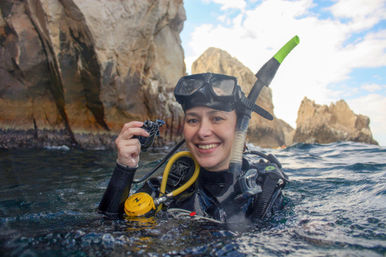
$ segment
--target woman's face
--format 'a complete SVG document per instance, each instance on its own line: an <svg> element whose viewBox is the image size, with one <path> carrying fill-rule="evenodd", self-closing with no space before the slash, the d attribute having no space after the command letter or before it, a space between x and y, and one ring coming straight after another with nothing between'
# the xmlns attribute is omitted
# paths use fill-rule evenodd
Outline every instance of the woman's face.
<svg viewBox="0 0 386 257"><path fill-rule="evenodd" d="M201 166L209 171L218 171L228 169L229 165L231 149L233 144L237 118L235 111L229 112L221 111L206 107L194 107L185 111L184 130L184 137L187 145L190 151Z"/></svg>

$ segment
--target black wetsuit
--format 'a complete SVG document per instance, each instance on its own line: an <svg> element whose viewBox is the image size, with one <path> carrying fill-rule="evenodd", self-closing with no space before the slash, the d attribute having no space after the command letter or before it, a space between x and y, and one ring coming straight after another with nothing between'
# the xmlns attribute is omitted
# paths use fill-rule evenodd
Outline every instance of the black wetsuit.
<svg viewBox="0 0 386 257"><path fill-rule="evenodd" d="M225 222L230 220L234 217L240 218L241 216L250 219L260 219L269 216L276 210L282 207L282 195L281 191L287 180L287 176L282 172L280 163L276 159L255 161L243 159L243 162L241 175L245 174L248 170L253 169L257 170L256 176L252 179L257 183L253 185L259 188L253 194L243 191L240 186L240 176L235 176L226 170L217 172L209 172L201 167L199 176L195 184L185 191L171 200L164 204L165 208L179 208L194 212L198 215L213 218L217 220ZM123 208L124 202L128 196L134 177L136 169L127 169L117 164L99 206L99 210L103 213L111 217L121 217L123 213ZM173 166L170 172L167 184L166 192L168 193L184 184L191 176L194 170L193 160L182 156ZM159 193L161 178L150 178L137 192L147 192L154 198L159 197Z"/></svg>

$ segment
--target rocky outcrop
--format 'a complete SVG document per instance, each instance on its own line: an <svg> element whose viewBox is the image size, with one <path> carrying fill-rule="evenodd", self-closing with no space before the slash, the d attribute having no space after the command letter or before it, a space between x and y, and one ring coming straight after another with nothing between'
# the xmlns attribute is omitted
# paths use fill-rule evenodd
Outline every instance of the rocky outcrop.
<svg viewBox="0 0 386 257"><path fill-rule="evenodd" d="M361 142L371 144L378 144L373 138L369 125L370 121L368 117L363 115L357 115L352 111L344 100L341 100L329 106L325 105L319 105L307 98L304 98L298 111L298 116L296 122L297 126L294 138L294 142L313 143L321 143L321 144L339 141L348 141Z"/></svg>
<svg viewBox="0 0 386 257"><path fill-rule="evenodd" d="M179 36L186 18L182 0L111 1L103 0L0 0L0 148L21 147L42 147L50 145L64 145L91 148L112 147L114 138L124 123L132 120L163 119L167 124L161 128L161 143L179 140L182 122L182 110L173 97L173 89L178 79L185 74L184 54ZM323 143L344 140L377 143L372 139L368 117L353 114L344 102L328 107L315 105L305 100L300 107L295 142ZM246 94L256 79L253 72L222 50L210 48L193 64L192 73L212 72L235 75ZM253 113L248 133L248 140L263 147L277 147L291 144L295 131L285 122L276 118L271 122ZM270 88L263 88L257 103L274 115Z"/></svg>
<svg viewBox="0 0 386 257"><path fill-rule="evenodd" d="M278 147L291 145L294 132L292 127L282 120L278 119L274 116L274 107L272 101L272 96L271 89L265 86L262 90L258 99L257 104L265 109L275 117L273 121L270 121L256 114L252 114L248 131L248 141L262 147ZM224 51L216 48L208 48L192 65L192 74L208 72L220 73L235 76L244 93L247 95L256 80L254 73L237 60Z"/></svg>
<svg viewBox="0 0 386 257"><path fill-rule="evenodd" d="M1 0L0 8L0 147L13 147L59 145L77 145L88 148L111 146L113 137L118 133L123 123L134 119L139 120L162 118L168 123L160 133L165 140L172 140L180 126L181 109L174 100L172 91L178 79L185 74L184 56L179 35L186 18L182 0L113 1L101 0Z"/></svg>

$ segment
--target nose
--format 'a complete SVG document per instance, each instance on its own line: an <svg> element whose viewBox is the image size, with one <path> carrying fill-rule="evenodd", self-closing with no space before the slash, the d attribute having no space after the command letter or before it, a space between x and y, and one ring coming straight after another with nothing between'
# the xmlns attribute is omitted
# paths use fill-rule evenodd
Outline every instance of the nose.
<svg viewBox="0 0 386 257"><path fill-rule="evenodd" d="M199 128L197 132L197 134L199 137L200 138L204 138L209 136L212 135L213 131L212 129L213 129L212 125L208 119L203 119L200 124Z"/></svg>

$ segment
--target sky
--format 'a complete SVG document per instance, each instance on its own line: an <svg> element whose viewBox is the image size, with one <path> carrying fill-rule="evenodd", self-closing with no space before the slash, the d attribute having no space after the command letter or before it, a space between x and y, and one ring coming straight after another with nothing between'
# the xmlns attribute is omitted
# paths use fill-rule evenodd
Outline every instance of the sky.
<svg viewBox="0 0 386 257"><path fill-rule="evenodd" d="M346 101L354 113L366 115L370 118L370 128L375 139L382 147L386 145L386 0L232 0L183 0L187 18L181 36L182 44L184 49L187 72L191 73L191 65L208 47L215 47L224 50L241 62L255 73L289 40L297 34L301 42L284 60L271 84L275 115L295 128L298 109L303 98L307 97L317 104L330 104L342 99Z"/></svg>

